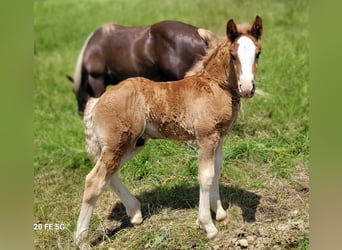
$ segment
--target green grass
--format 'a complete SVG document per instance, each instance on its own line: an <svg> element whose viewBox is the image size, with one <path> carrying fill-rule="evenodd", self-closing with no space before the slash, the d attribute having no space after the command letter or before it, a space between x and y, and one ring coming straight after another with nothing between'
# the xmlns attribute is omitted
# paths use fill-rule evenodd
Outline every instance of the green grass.
<svg viewBox="0 0 342 250"><path fill-rule="evenodd" d="M235 127L225 140L223 152L224 162L220 183L223 203L229 214L229 220L216 224L223 236L213 243L207 240L204 233L195 226L198 202L197 165L197 151L181 143L158 140L149 142L141 153L125 165L121 172L122 180L143 204L144 223L136 227L129 227L123 206L108 189L99 199L91 223L90 237L94 242L94 248L106 249L110 247L126 249L204 249L234 245L239 237L257 237L249 243L271 249L275 244L285 248L308 249L308 195L304 191L308 190L309 112L308 90L309 86L308 0L274 1L270 0L254 1L198 0L194 1L124 0L111 1L37 0L34 4L34 172L34 223L57 223L66 225L65 230L35 231L35 248L42 249L72 248L72 237L79 211L85 175L89 172L92 166L85 153L83 124L76 111L76 100L65 75L72 74L79 51L89 33L105 22L112 21L126 25L138 25L149 24L166 19L179 20L209 29L219 35L224 35L227 20L233 17L236 22L252 21L257 14L263 18L264 32L261 43L263 48L257 76L257 87L268 93L266 97L258 95L249 100L242 100L242 109ZM276 233L271 229L283 224L291 226ZM244 220L254 216L256 221ZM113 232L106 235L105 230Z"/></svg>

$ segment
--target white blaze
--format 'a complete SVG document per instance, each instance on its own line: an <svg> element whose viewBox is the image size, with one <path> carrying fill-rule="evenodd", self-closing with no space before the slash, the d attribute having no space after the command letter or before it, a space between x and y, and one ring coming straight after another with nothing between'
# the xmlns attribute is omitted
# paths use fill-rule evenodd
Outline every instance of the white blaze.
<svg viewBox="0 0 342 250"><path fill-rule="evenodd" d="M240 76L238 76L238 85L239 91L241 96L247 98L252 97L255 89L254 82L253 68L253 64L255 59L255 55L256 47L251 39L245 36L240 37L237 42L239 46L238 47L237 53L240 61L241 67L241 71L242 71Z"/></svg>
<svg viewBox="0 0 342 250"><path fill-rule="evenodd" d="M255 52L256 48L252 40L245 36L243 36L239 38L237 42L239 45L237 53L240 60L242 73L240 77L241 82L242 81L250 81L254 80L253 72L252 71L252 67L254 62L255 56Z"/></svg>

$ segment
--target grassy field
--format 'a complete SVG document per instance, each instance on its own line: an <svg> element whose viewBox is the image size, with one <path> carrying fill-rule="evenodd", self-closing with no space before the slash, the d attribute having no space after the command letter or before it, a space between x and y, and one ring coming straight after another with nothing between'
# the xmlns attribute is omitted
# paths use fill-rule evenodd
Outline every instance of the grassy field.
<svg viewBox="0 0 342 250"><path fill-rule="evenodd" d="M74 249L72 241L81 202L85 175L93 168L85 153L83 124L76 111L76 100L64 75L73 74L76 59L86 37L104 22L113 21L126 25L138 25L149 24L166 19L180 20L201 27L209 29L219 35L224 35L227 20L233 17L236 22L253 21L256 15L261 15L264 23L263 47L257 78L257 87L268 93L267 97L258 95L249 100L242 100L242 109L237 122L230 135L226 137L223 151L224 163L220 181L222 202L229 215L225 221L216 224L220 232L216 240L208 241L204 232L195 226L198 206L197 151L181 143L158 140L149 141L146 149L125 165L121 172L122 181L142 203L144 220L142 224L134 227L129 224L123 205L110 190L106 190L97 202L90 226L90 238L94 249L240 249L243 238L247 240L249 249L309 249L309 206L308 149L309 111L308 84L309 79L308 10L309 0L278 1L266 0L255 1L197 0L192 1L126 0L85 0L81 1L71 0L36 0L34 4L34 158L34 221L36 225L34 245L35 249ZM45 228L45 224L64 225L61 230Z"/></svg>

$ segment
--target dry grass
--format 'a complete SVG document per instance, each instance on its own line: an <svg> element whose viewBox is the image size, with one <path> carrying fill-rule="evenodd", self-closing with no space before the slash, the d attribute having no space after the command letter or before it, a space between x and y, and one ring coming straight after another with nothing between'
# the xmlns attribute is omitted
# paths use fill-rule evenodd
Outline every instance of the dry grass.
<svg viewBox="0 0 342 250"><path fill-rule="evenodd" d="M97 202L90 229L90 239L93 249L158 249L240 249L244 239L248 241L248 249L293 249L299 247L308 236L309 224L308 208L309 204L309 187L307 167L297 165L296 174L290 181L286 179L270 178L269 174L270 166L266 164L258 167L258 181L264 184L257 189L248 189L245 185L223 175L221 179L221 195L223 206L227 209L228 217L224 221L215 223L219 230L219 236L213 241L208 241L203 231L197 228L195 223L198 205L198 185L195 180L189 180L176 185L164 184L153 185L150 178L143 179L126 184L141 202L144 220L142 224L137 226L131 226L122 204L113 192L106 190ZM35 194L45 194L36 198L35 204L41 209L36 216L42 220L36 222L64 223L67 229L60 231L35 231L37 235L35 245L36 249L73 249L72 241L82 193L82 184L71 181L76 179L77 173L69 170L63 171L54 171L36 176ZM39 189L48 187L48 191Z"/></svg>

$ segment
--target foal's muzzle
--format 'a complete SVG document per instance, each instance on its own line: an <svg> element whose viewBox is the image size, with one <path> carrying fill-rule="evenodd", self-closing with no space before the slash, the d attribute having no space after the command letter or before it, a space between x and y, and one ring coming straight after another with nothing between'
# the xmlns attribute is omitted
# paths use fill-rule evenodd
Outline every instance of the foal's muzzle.
<svg viewBox="0 0 342 250"><path fill-rule="evenodd" d="M239 80L238 82L238 86L239 92L241 97L246 98L250 98L254 95L256 87L255 86L255 80L253 79L251 80Z"/></svg>

